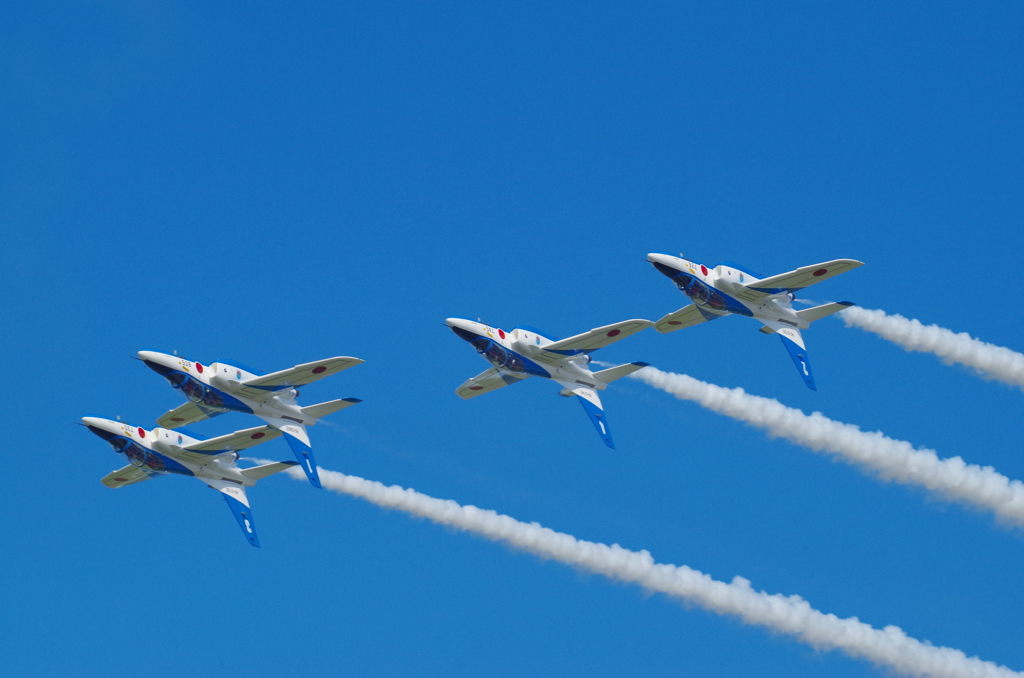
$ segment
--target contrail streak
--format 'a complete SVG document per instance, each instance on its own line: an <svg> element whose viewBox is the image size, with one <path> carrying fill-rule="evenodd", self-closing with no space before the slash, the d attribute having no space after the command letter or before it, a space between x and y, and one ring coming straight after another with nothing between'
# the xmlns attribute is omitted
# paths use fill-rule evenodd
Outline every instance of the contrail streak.
<svg viewBox="0 0 1024 678"><path fill-rule="evenodd" d="M913 447L909 442L890 438L879 432L866 432L855 426L830 419L818 412L806 416L801 410L782 405L776 400L748 394L741 388L726 388L707 383L685 375L662 371L648 366L630 376L685 400L694 401L706 408L766 430L770 434L876 472L883 479L910 485L919 485L946 498L991 511L1005 521L1024 528L1024 483L1003 476L991 467L968 464L958 456L941 460L934 450Z"/></svg>
<svg viewBox="0 0 1024 678"><path fill-rule="evenodd" d="M404 511L415 516L513 546L543 558L548 558L617 580L638 584L649 590L664 593L716 613L739 616L744 622L796 637L800 641L820 650L838 649L855 658L864 659L903 675L937 678L992 678L1024 675L1007 668L948 647L939 647L911 638L895 625L877 629L854 618L843 619L815 610L801 597L755 591L747 580L737 576L729 583L718 581L690 567L656 563L649 552L581 540L534 523L525 523L493 511L435 498L411 490L319 468L322 487L340 493L362 498L382 507ZM293 470L287 472L295 479L306 483L304 475Z"/></svg>
<svg viewBox="0 0 1024 678"><path fill-rule="evenodd" d="M947 364L958 363L972 368L982 375L1024 389L1024 354L973 338L967 333L957 333L934 324L927 326L915 319L909 319L899 315L887 315L884 311L860 308L855 306L842 311L840 315L848 327L854 326L876 334L911 351L934 353Z"/></svg>

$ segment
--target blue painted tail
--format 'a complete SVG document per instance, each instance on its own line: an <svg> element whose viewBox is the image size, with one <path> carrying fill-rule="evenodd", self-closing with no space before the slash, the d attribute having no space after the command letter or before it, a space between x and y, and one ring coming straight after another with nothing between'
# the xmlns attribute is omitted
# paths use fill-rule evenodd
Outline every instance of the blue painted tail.
<svg viewBox="0 0 1024 678"><path fill-rule="evenodd" d="M316 465L311 448L300 440L289 434L285 433L285 437L301 467L303 468L310 482L314 487L321 488L321 485Z"/></svg>
<svg viewBox="0 0 1024 678"><path fill-rule="evenodd" d="M780 332L779 336L790 355L801 377L806 385L813 390L817 390L806 349L801 346Z"/></svg>
<svg viewBox="0 0 1024 678"><path fill-rule="evenodd" d="M250 544L258 548L260 545L256 532L254 522L250 508L237 499L227 494L221 494L232 511L237 520L239 525Z"/></svg>
<svg viewBox="0 0 1024 678"><path fill-rule="evenodd" d="M590 418L602 439L607 446L615 450L615 447L607 423L603 410L589 400L577 394L577 398Z"/></svg>

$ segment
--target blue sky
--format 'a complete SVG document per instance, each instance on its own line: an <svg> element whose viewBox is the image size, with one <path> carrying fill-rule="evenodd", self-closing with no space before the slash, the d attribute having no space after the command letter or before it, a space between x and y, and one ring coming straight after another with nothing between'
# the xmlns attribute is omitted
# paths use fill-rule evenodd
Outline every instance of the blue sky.
<svg viewBox="0 0 1024 678"><path fill-rule="evenodd" d="M643 258L648 251L681 252L700 262L736 261L768 274L845 256L868 264L814 289L812 299L848 299L1024 350L1015 290L1022 288L1024 12L1019 4L784 3L584 5L373 4L173 3L13 3L0 9L1 348L7 359L7 453L0 457L0 668L14 676L215 675L517 676L566 675L879 676L871 666L513 550L277 476L250 492L263 549L250 548L220 498L197 482L173 477L111 492L97 482L120 462L108 447L73 422L88 414L148 425L181 398L130 355L141 349L174 351L203 362L230 357L269 371L332 355L357 355L367 363L303 390L305 403L354 396L365 401L312 430L319 463L328 468L499 511L592 541L613 542L726 579L739 574L768 591L802 595L818 607L1024 670L1020 575L1024 538L982 514L889 484L633 381L618 382L603 396L618 450L605 449L580 408L538 379L465 403L453 389L486 365L440 322L448 316L478 317L504 328L526 323L563 337L626 318L659 318L685 301ZM820 391L804 388L782 346L746 319L729 319L664 336L647 330L598 354L613 363L640 360L849 422L1024 478L1019 416L1024 394L826 319L806 334ZM252 418L231 414L195 427L210 436L256 424ZM263 457L291 458L284 441L258 448Z"/></svg>

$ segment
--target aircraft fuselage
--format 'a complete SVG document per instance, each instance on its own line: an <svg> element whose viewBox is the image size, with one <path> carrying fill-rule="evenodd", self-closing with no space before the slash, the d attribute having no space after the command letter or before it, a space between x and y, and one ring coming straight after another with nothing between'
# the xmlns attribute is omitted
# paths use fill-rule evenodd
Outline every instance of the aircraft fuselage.
<svg viewBox="0 0 1024 678"><path fill-rule="evenodd" d="M722 263L711 269L704 265L682 258L664 254L650 254L649 259L658 271L670 278L677 288L695 304L706 317L736 314L754 318L766 323L781 323L797 329L807 329L810 324L798 316L791 306L793 295L785 290L764 290L755 303L733 296L738 292L751 287L750 283L758 281L763 277L734 264Z"/></svg>
<svg viewBox="0 0 1024 678"><path fill-rule="evenodd" d="M471 344L494 368L525 376L535 376L560 381L583 384L602 391L608 386L596 378L589 368L590 358L585 352L556 352L544 350L544 346L553 343L552 339L531 328L518 327L508 332L479 322L460 318L449 318L446 322L455 334Z"/></svg>

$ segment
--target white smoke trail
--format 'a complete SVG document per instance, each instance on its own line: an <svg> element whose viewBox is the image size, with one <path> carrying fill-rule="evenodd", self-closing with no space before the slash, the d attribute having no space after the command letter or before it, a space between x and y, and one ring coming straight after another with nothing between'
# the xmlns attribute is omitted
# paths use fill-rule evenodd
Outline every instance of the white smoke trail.
<svg viewBox="0 0 1024 678"><path fill-rule="evenodd" d="M737 576L728 584L688 567L656 563L648 551L635 552L618 546L584 541L533 523L525 523L493 511L435 498L397 486L391 486L319 468L323 488L361 498L382 507L399 510L457 529L467 531L491 540L502 542L544 558L549 558L618 580L638 584L649 590L664 593L716 613L739 616L744 622L796 637L800 641L820 650L838 649L855 658L864 659L903 675L939 678L992 678L1024 675L1007 668L948 647L937 647L910 637L894 625L879 630L854 618L843 619L816 610L800 597L755 591L747 580ZM296 481L307 482L303 473L293 469L289 472Z"/></svg>
<svg viewBox="0 0 1024 678"><path fill-rule="evenodd" d="M934 324L926 326L915 319L909 319L899 315L887 315L884 311L861 308L854 306L839 313L847 327L854 326L876 334L911 351L934 353L947 364L958 363L972 368L982 375L1024 389L1024 354L973 338L967 333L957 333Z"/></svg>
<svg viewBox="0 0 1024 678"><path fill-rule="evenodd" d="M817 412L807 415L798 409L787 407L776 400L748 394L741 388L724 388L686 376L647 367L630 376L685 400L691 400L711 410L767 430L770 434L876 472L883 479L910 485L920 485L946 498L991 511L1005 521L1024 528L1024 483L1005 477L991 468L966 463L958 456L941 460L935 451L922 448L916 450L910 442L890 438L879 432L864 432L857 426L832 420Z"/></svg>

